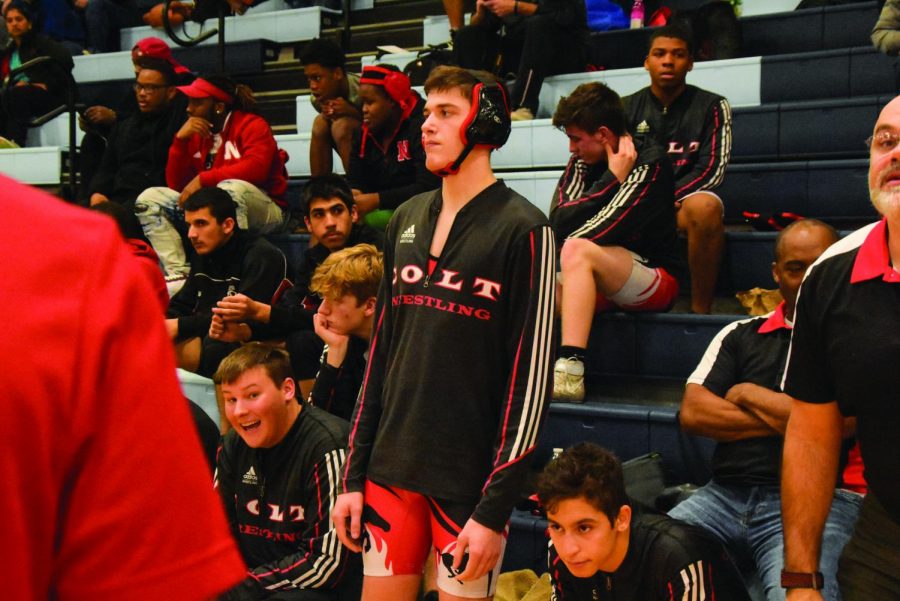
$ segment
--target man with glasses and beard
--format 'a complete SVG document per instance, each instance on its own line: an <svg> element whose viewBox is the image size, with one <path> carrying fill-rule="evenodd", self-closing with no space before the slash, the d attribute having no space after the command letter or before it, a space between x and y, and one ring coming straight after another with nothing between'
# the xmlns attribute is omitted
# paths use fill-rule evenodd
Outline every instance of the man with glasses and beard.
<svg viewBox="0 0 900 601"><path fill-rule="evenodd" d="M839 561L838 580L844 601L900 598L900 451L896 435L900 428L900 410L896 392L900 386L900 277L897 267L900 263L900 95L888 103L881 112L869 142L870 152L869 185L872 202L883 218L836 243L811 267L799 292L790 354L783 388L794 400L785 436L782 484L785 560L782 581L789 601L821 600L822 574L818 571L822 533L837 473L843 415L857 417L857 433L870 491L862 505L856 528Z"/></svg>

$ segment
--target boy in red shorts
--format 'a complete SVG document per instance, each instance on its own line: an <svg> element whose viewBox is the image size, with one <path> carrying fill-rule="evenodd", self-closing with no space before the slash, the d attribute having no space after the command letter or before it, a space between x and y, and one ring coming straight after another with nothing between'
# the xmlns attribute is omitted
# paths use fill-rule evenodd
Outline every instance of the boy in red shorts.
<svg viewBox="0 0 900 601"><path fill-rule="evenodd" d="M387 229L382 286L379 292L368 366L353 417L342 486L333 514L339 536L348 547L363 551L364 574L363 599L415 600L429 548L436 553L440 599L491 599L501 561L508 517L520 494L550 395L550 364L553 353L555 246L548 222L536 207L495 179L490 166L490 151L506 142L510 125L505 93L501 87L459 67L435 68L425 85L427 100L422 128L427 168L443 177L441 189L415 196L397 209Z"/></svg>

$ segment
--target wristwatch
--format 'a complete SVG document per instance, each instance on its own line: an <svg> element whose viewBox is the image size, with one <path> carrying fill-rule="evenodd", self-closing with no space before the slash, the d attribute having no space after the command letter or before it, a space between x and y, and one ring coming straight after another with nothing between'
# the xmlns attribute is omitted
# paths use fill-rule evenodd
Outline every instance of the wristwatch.
<svg viewBox="0 0 900 601"><path fill-rule="evenodd" d="M824 578L821 572L808 573L804 572L792 572L785 570L781 570L781 584L782 588L802 588L820 590L824 588Z"/></svg>

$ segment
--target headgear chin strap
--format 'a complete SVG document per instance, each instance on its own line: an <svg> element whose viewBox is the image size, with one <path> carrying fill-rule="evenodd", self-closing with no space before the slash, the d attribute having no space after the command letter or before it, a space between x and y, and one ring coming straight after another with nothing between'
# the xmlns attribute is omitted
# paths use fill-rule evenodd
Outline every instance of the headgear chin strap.
<svg viewBox="0 0 900 601"><path fill-rule="evenodd" d="M471 151L478 146L494 149L500 148L508 140L511 130L510 112L504 87L497 83L488 83L481 81L473 87L470 111L460 128L460 137L465 147L457 159L433 173L441 177L456 174Z"/></svg>

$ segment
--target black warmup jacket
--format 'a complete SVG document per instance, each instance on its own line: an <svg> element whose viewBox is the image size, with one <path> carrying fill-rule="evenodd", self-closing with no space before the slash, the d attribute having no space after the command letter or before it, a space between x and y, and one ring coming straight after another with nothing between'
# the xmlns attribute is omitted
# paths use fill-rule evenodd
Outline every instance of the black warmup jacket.
<svg viewBox="0 0 900 601"><path fill-rule="evenodd" d="M684 599L718 599L730 601L749 601L749 597L739 576L722 547L700 529L664 515L636 513L632 518L628 550L622 563L614 573L598 572L591 578L578 578L572 575L551 543L548 555L548 563L552 586L551 601L680 601Z"/></svg>
<svg viewBox="0 0 900 601"><path fill-rule="evenodd" d="M669 106L663 106L648 87L622 99L626 109L628 129L636 139L651 138L664 147L672 163L675 181L675 198L680 199L693 193L716 188L723 181L730 156L732 141L732 119L731 108L726 98L688 84L684 92Z"/></svg>
<svg viewBox="0 0 900 601"><path fill-rule="evenodd" d="M193 254L190 273L183 287L170 301L166 318L178 318L178 339L207 336L212 319L212 308L225 296L241 293L253 299L270 300L286 276L287 266L285 257L280 250L264 239L235 228L233 237L220 248L207 255Z"/></svg>
<svg viewBox="0 0 900 601"><path fill-rule="evenodd" d="M306 404L285 439L270 449L255 449L248 447L234 430L226 434L218 457L215 484L223 501L229 522L249 570L248 578L228 595L229 599L263 599L276 592L295 588L328 590L335 588L350 569L361 570L358 554L351 554L339 541L330 518L337 491L337 480L344 458L347 435L347 422Z"/></svg>
<svg viewBox="0 0 900 601"><path fill-rule="evenodd" d="M103 193L111 200L132 205L139 194L150 187L166 185L165 169L172 140L186 119L185 102L174 102L158 113L146 114L137 111L113 125L100 165L91 182L90 193Z"/></svg>
<svg viewBox="0 0 900 601"><path fill-rule="evenodd" d="M409 116L400 123L396 132L386 147L382 147L373 135L367 134L364 128L360 128L354 135L347 176L347 180L351 187L366 193L379 192L380 209L395 209L401 204L417 194L440 187L440 178L429 171L425 165L425 154L421 142L425 100L421 96Z"/></svg>
<svg viewBox="0 0 900 601"><path fill-rule="evenodd" d="M674 199L672 167L662 148L652 141L634 141L638 154L634 166L624 182L620 183L603 162L590 166L573 155L559 181L551 202L550 219L561 247L566 238L585 238L603 246L621 246L646 259L649 267L663 267L671 272L679 264L675 248L677 232Z"/></svg>
<svg viewBox="0 0 900 601"><path fill-rule="evenodd" d="M429 251L442 201L441 190L418 195L397 209L388 227L384 258L385 273L379 293L367 371L353 416L342 489L363 492L366 480L474 506L473 518L481 524L500 532L519 497L550 397L554 336L555 246L552 232L539 209L498 181L477 195L457 213L440 258L429 274Z"/></svg>
<svg viewBox="0 0 900 601"><path fill-rule="evenodd" d="M350 335L347 350L342 366L336 368L327 363L328 347L326 346L321 358L319 370L309 397L310 403L344 419L349 420L352 415L366 368L368 355L368 340L361 339Z"/></svg>

